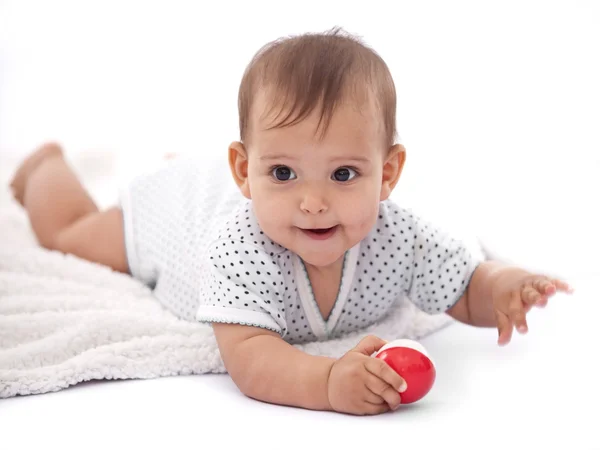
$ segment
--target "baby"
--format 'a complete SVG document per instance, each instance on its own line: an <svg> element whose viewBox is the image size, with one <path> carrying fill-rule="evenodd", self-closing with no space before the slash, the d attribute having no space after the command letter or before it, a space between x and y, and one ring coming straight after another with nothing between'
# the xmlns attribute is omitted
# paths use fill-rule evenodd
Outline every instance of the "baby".
<svg viewBox="0 0 600 450"><path fill-rule="evenodd" d="M239 139L228 147L229 178L209 163L189 158L175 158L154 173L137 176L124 190L118 206L100 212L64 158L61 148L55 143L45 144L22 163L11 184L16 199L23 205L40 244L46 248L68 253L131 275L151 287L158 301L180 318L212 324L225 367L242 394L262 401L319 410L329 410L360 415L381 413L398 408L406 382L382 361L371 357L386 341L370 335L339 359L308 355L291 344L334 338L366 327L383 318L395 300L405 296L429 314L445 313L459 321L476 326L497 327L499 344L509 343L513 329L527 332L526 313L534 306L544 306L553 293L573 291L566 282L494 261L483 261L469 253L465 245L390 200L405 163L406 151L396 138L396 91L390 72L379 55L355 37L336 29L329 32L299 35L271 42L257 53L244 73L239 90Z"/></svg>

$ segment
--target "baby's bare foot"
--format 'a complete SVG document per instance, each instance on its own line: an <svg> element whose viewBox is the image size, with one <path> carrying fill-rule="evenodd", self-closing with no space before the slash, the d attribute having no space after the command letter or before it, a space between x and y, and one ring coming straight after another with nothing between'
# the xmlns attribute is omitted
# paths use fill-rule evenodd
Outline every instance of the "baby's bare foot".
<svg viewBox="0 0 600 450"><path fill-rule="evenodd" d="M10 184L14 198L23 206L24 196L27 181L36 168L46 159L52 157L62 157L63 153L61 148L58 144L51 142L41 146L32 153L25 159L17 170Z"/></svg>

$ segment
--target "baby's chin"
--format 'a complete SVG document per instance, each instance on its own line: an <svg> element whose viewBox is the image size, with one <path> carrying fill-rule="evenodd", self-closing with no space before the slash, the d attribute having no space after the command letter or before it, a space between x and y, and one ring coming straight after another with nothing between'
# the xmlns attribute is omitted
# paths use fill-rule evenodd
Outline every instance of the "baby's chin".
<svg viewBox="0 0 600 450"><path fill-rule="evenodd" d="M308 244L301 239L296 239L296 236L286 236L281 239L271 238L280 245L293 253L297 254L304 263L313 266L321 268L325 268L335 263L344 256L344 254L347 249L342 245L338 244L333 246L324 244L320 250L318 245L310 249Z"/></svg>
<svg viewBox="0 0 600 450"><path fill-rule="evenodd" d="M333 265L337 262L343 257L345 252L330 253L326 254L321 254L310 252L310 253L299 250L297 253L304 263L308 265L312 266L316 268L325 268L329 267Z"/></svg>
<svg viewBox="0 0 600 450"><path fill-rule="evenodd" d="M345 254L351 247L350 245L338 245L333 248L319 250L317 249L310 249L305 246L294 246L290 250L297 254L302 259L304 263L314 267L324 269L332 266L339 262L343 259Z"/></svg>

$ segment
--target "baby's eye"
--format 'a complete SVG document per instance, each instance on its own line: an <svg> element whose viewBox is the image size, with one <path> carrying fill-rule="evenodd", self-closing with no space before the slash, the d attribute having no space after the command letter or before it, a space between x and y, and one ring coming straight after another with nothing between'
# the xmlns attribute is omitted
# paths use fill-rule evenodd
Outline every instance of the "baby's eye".
<svg viewBox="0 0 600 450"><path fill-rule="evenodd" d="M348 167L344 167L336 170L333 175L333 178L337 181L343 182L348 181L355 177L358 173L353 169Z"/></svg>
<svg viewBox="0 0 600 450"><path fill-rule="evenodd" d="M295 175L293 171L289 167L285 166L278 166L274 168L273 167L272 172L273 176L279 181L288 181L295 178Z"/></svg>

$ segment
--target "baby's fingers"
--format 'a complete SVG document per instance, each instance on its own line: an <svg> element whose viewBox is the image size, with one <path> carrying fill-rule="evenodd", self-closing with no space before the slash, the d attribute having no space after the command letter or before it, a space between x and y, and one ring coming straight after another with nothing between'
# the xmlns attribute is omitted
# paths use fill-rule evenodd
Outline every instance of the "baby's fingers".
<svg viewBox="0 0 600 450"><path fill-rule="evenodd" d="M571 294L574 290L568 283L556 278L539 277L533 281L532 285L526 286L523 290L523 300L527 305L543 307L548 303L548 298L560 291Z"/></svg>
<svg viewBox="0 0 600 450"><path fill-rule="evenodd" d="M556 286L556 289L567 293L572 293L574 292L574 288L564 281L556 278L552 278L551 281L554 286Z"/></svg>
<svg viewBox="0 0 600 450"><path fill-rule="evenodd" d="M557 291L561 291L571 293L575 290L566 282L562 280L555 278L540 277L536 279L533 283L533 285L538 292L543 296L549 296L554 295Z"/></svg>
<svg viewBox="0 0 600 450"><path fill-rule="evenodd" d="M532 284L535 289L542 295L546 296L554 294L557 288L550 279L544 277L540 277L535 279Z"/></svg>
<svg viewBox="0 0 600 450"><path fill-rule="evenodd" d="M365 386L364 392L362 396L364 402L374 405L385 405L389 407L388 403L386 402L384 398L374 392L367 386Z"/></svg>
<svg viewBox="0 0 600 450"><path fill-rule="evenodd" d="M391 410L388 404L384 402L380 403L375 403L365 402L363 407L364 413L362 414L371 415L376 415L385 413Z"/></svg>
<svg viewBox="0 0 600 450"><path fill-rule="evenodd" d="M521 292L515 291L511 293L511 297L510 302L508 308L508 316L510 320L514 325L520 333L526 333L528 330L526 319L526 314L523 305L523 301Z"/></svg>
<svg viewBox="0 0 600 450"><path fill-rule="evenodd" d="M394 410L401 405L401 400L399 392L390 385L381 379L374 375L368 374L366 382L366 386L371 393L380 398L383 399L390 409Z"/></svg>
<svg viewBox="0 0 600 450"><path fill-rule="evenodd" d="M377 358L371 358L366 362L365 367L369 373L379 378L399 392L404 392L406 389L406 384L405 380L384 361Z"/></svg>
<svg viewBox="0 0 600 450"><path fill-rule="evenodd" d="M511 339L513 330L513 325L507 315L500 311L496 310L495 312L498 331L498 345L505 345L509 343Z"/></svg>
<svg viewBox="0 0 600 450"><path fill-rule="evenodd" d="M545 306L547 303L547 297L542 295L539 290L530 285L528 285L523 288L521 295L522 302L529 307L525 307L526 312L532 308L529 308L536 305L539 306Z"/></svg>

